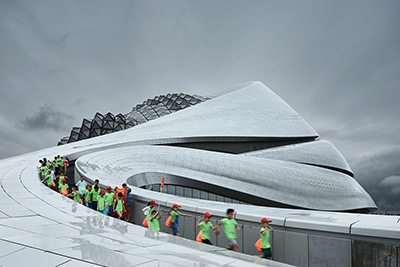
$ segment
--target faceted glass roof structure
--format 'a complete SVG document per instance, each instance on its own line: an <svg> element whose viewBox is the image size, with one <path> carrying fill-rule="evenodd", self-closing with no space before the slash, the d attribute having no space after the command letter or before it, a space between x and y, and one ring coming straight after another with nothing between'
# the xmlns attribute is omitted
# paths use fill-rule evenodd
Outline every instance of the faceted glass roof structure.
<svg viewBox="0 0 400 267"><path fill-rule="evenodd" d="M182 93L179 94L175 93L173 94L161 95L145 101L141 104L135 106L130 113L124 115L120 113L114 116L111 112L104 115L98 112L91 121L86 119L83 119L81 127L73 127L69 136L61 139L58 145L62 145L110 133L126 129L155 119L189 107L205 101L208 98L196 95L190 95Z"/></svg>

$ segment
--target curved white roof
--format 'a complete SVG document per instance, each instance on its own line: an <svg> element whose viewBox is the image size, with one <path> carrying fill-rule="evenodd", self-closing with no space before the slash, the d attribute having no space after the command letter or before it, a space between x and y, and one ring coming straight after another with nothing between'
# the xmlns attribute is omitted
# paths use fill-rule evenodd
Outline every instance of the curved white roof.
<svg viewBox="0 0 400 267"><path fill-rule="evenodd" d="M348 163L332 143L324 140L316 140L316 141L283 146L249 152L244 155L272 159L302 163L341 170L351 175L354 175Z"/></svg>
<svg viewBox="0 0 400 267"><path fill-rule="evenodd" d="M371 198L357 182L341 172L340 169L351 174L351 170L344 158L333 145L325 141L314 141L293 145L275 147L234 156L224 153L214 153L198 150L165 148L135 147L141 145L205 142L211 143L224 141L233 144L240 141L257 142L257 140L290 140L300 142L314 140L318 135L293 109L263 84L259 82L251 82L225 90L225 94L219 94L214 98L191 107L121 132L102 137L102 152L83 158L78 162L89 164L87 158L96 157L98 165L102 157L107 161L112 161L113 152L105 150L113 147L134 146L135 155L130 155L130 149L118 151L124 157L139 157L149 161L140 164L147 165L167 164L169 168L157 168L161 172L169 172L174 165L180 166L187 160L194 165L183 167L185 171L174 169L174 175L186 177L193 180L204 175L210 178L205 183L217 186L225 186L223 180L232 180L238 185L231 190L241 190L245 193L277 203L285 207L297 207L324 210L344 210L375 209L376 205ZM80 152L68 154L73 158L78 158L83 155L95 151L99 143L95 138L80 142L73 148ZM174 162L162 163L162 155L167 153L176 158ZM214 159L206 165L205 163L210 157ZM137 166L141 171L146 172L145 168ZM193 168L206 168L201 171ZM310 165L319 165L325 168Z"/></svg>

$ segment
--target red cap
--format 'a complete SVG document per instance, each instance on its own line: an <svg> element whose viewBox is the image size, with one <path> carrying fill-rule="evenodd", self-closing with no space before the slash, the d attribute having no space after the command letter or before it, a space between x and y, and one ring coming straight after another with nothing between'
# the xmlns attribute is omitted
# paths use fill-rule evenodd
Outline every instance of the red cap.
<svg viewBox="0 0 400 267"><path fill-rule="evenodd" d="M178 208L181 207L177 204L173 204L172 208Z"/></svg>
<svg viewBox="0 0 400 267"><path fill-rule="evenodd" d="M113 189L109 186L108 185L107 190L110 189L110 190Z"/></svg>
<svg viewBox="0 0 400 267"><path fill-rule="evenodd" d="M66 180L64 179L62 179L62 182L66 182Z"/></svg>
<svg viewBox="0 0 400 267"><path fill-rule="evenodd" d="M156 207L156 204L154 200L151 200L149 204L151 205L149 206Z"/></svg>
<svg viewBox="0 0 400 267"><path fill-rule="evenodd" d="M89 185L88 183L86 187L91 186L90 183Z"/></svg>
<svg viewBox="0 0 400 267"><path fill-rule="evenodd" d="M204 218L212 217L212 215L208 212L207 211L204 215Z"/></svg>
<svg viewBox="0 0 400 267"><path fill-rule="evenodd" d="M101 189L100 194L105 194L105 192L106 191L102 190Z"/></svg>
<svg viewBox="0 0 400 267"><path fill-rule="evenodd" d="M261 219L261 223L267 223L272 222L266 218L262 218L264 219Z"/></svg>

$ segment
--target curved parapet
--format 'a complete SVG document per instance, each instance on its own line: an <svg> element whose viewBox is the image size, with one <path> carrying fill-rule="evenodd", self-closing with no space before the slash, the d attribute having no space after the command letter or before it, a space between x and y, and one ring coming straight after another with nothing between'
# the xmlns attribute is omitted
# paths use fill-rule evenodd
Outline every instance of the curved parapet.
<svg viewBox="0 0 400 267"><path fill-rule="evenodd" d="M193 240L189 240L173 236L167 233L155 232L144 227L110 217L88 208L48 188L39 181L36 167L37 159L49 155L66 152L68 145L38 151L0 161L0 266L175 266L177 261L186 266L258 266L252 263L261 259L238 253L227 255L225 249L201 244ZM279 267L288 265L262 260L262 264Z"/></svg>
<svg viewBox="0 0 400 267"><path fill-rule="evenodd" d="M138 146L133 148L117 148L89 154L80 158L76 161L76 167L79 173L89 177L96 177L100 179L111 176L118 177L134 186L146 188L150 185L160 183L160 176L166 176L165 184L202 190L213 194L217 194L250 204L279 207L303 208L319 210L340 211L371 209L375 208L375 204L371 198L357 182L346 175L338 172L307 165L270 159L244 156L174 147L144 146Z"/></svg>

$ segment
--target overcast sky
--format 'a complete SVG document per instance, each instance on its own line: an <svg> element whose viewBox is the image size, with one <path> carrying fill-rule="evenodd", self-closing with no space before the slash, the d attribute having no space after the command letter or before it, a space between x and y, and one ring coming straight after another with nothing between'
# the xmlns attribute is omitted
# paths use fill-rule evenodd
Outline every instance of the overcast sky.
<svg viewBox="0 0 400 267"><path fill-rule="evenodd" d="M227 1L187 1L31 0L0 0L0 159L55 145L63 137L68 135L72 126L80 126L83 117L92 118L96 112L126 113L138 103L157 95L173 92L206 95L229 86L259 79L288 103L320 134L321 138L330 141L341 151L352 167L360 184L364 186L382 210L400 210L400 104L400 1L320 1Z"/></svg>

